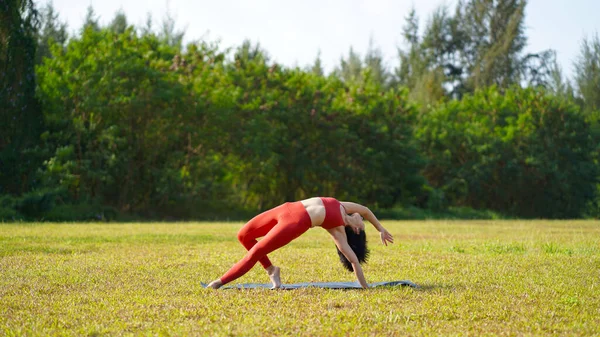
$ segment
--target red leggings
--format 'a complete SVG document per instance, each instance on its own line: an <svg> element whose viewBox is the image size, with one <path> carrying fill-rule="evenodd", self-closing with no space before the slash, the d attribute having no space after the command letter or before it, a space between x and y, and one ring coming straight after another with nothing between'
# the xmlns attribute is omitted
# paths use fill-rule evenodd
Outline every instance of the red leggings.
<svg viewBox="0 0 600 337"><path fill-rule="evenodd" d="M307 231L311 226L311 220L301 201L292 203L286 203L264 212L254 217L242 227L238 233L238 239L242 244L248 250L247 254L220 278L222 284L228 283L242 276L246 273L259 261L265 269L273 265L266 255L287 244ZM259 242L255 239L264 236Z"/></svg>

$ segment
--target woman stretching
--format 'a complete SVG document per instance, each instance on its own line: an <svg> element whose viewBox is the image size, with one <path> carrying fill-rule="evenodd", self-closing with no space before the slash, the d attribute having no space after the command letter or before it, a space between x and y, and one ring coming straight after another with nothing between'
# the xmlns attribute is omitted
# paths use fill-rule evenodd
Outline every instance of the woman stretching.
<svg viewBox="0 0 600 337"><path fill-rule="evenodd" d="M322 197L316 197L294 202L288 202L260 214L252 219L241 228L237 235L239 240L249 252L220 278L213 281L207 286L216 289L240 277L246 273L259 261L266 270L275 289L281 287L280 268L273 265L266 255L296 239L312 227L319 226L327 230L331 235L340 254L340 258L347 268L351 266L362 288L368 288L360 263L365 261L367 252L365 239L363 218L369 221L380 233L381 241L386 247L388 242L393 244L393 237L381 224L372 212L365 206L350 202L340 202L334 198ZM351 246L348 242L348 237L360 234L363 240ZM259 242L255 239L265 236Z"/></svg>

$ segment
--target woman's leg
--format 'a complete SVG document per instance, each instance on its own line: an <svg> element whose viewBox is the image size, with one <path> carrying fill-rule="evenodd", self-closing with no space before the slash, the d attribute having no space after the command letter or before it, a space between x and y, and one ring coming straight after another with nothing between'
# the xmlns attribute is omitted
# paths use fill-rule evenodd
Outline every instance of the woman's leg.
<svg viewBox="0 0 600 337"><path fill-rule="evenodd" d="M266 258L267 254L287 244L307 231L311 225L309 216L300 202L301 210L296 207L296 211L281 213L277 224L269 230L265 237L253 245L245 256L220 278L222 284L228 283L240 277L250 270L259 260Z"/></svg>
<svg viewBox="0 0 600 337"><path fill-rule="evenodd" d="M258 241L255 239L265 236L278 222L279 215L285 210L284 205L281 205L270 210L264 212L256 216L246 223L239 231L237 237L240 242L248 251L253 248ZM265 257L258 260L265 269L267 269L273 265L266 255Z"/></svg>

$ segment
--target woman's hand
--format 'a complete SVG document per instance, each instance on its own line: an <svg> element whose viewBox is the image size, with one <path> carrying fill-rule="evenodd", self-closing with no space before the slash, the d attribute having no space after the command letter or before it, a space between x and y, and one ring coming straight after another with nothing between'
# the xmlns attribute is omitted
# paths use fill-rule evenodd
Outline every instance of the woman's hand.
<svg viewBox="0 0 600 337"><path fill-rule="evenodd" d="M393 237L384 227L380 233L381 243L387 246L388 242L391 243L393 243Z"/></svg>

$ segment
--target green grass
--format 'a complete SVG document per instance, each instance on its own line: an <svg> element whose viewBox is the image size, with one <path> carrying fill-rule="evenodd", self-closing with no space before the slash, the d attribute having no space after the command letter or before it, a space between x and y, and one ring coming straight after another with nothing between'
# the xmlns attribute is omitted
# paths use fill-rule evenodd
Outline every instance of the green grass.
<svg viewBox="0 0 600 337"><path fill-rule="evenodd" d="M151 336L214 335L218 336L271 335L311 336L500 335L600 335L600 223L591 221L501 221L384 221L384 225L395 235L396 244L386 247L378 243L377 233L372 227L367 229L372 255L364 269L368 282L410 280L420 285L421 289L401 288L346 290L305 289L290 291L251 290L206 290L199 284L219 277L245 253L235 235L242 223L54 224L0 224L0 336L61 335L85 336L122 335ZM283 283L321 281L354 281L353 274L345 272L338 260L333 243L324 230L315 229L272 255L272 261L281 266ZM268 282L265 272L258 266L236 282Z"/></svg>

